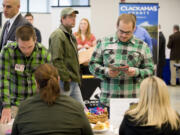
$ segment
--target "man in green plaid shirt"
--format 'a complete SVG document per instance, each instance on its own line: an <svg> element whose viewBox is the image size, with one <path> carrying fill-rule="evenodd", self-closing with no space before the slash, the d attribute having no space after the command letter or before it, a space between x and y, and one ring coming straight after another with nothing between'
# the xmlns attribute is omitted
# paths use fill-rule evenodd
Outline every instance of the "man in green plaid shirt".
<svg viewBox="0 0 180 135"><path fill-rule="evenodd" d="M37 66L41 65L39 64L49 63L51 59L50 55L45 47L39 43L36 42L36 37L35 32L32 26L28 26L26 25L19 27L16 31L16 38L17 42L13 42L6 45L3 49L0 54L0 84L1 96L1 100L3 104L3 108L1 117L1 121L2 123L6 123L10 121L13 116L14 111L13 113L12 109L13 107L17 108L19 106L20 102L24 100L29 97L33 96L36 92L36 86L35 81L34 72ZM16 109L15 113L18 110Z"/></svg>
<svg viewBox="0 0 180 135"><path fill-rule="evenodd" d="M109 106L109 102L110 98L134 98L138 96L140 83L142 79L153 74L154 65L153 64L151 51L146 43L134 37L133 34L135 27L136 22L133 16L129 14L123 14L118 18L117 25L117 31L115 35L110 37L105 38L102 40L98 41L98 43L91 58L89 65L90 72L94 75L102 80L101 84L101 88L100 103L104 106Z"/></svg>

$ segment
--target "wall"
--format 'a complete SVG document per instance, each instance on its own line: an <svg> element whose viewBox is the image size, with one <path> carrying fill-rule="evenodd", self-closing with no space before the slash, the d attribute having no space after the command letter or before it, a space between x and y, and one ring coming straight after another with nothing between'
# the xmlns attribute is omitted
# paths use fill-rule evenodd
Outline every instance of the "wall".
<svg viewBox="0 0 180 135"><path fill-rule="evenodd" d="M43 14L33 13L34 19L34 26L38 28L41 32L42 38L42 44L45 45L46 48L48 48L48 41L49 37L54 30L59 27L60 23L60 13L63 8L52 8L51 11L52 11L51 14ZM88 7L79 7L77 8L73 8L79 11L79 15L78 13L76 20L76 25L74 29L73 27L73 32L77 31L78 30L78 26L80 21L83 17L87 18L90 22L91 24L91 9ZM3 26L7 19L6 20L3 14L2 22ZM22 13L23 17L25 14L26 13Z"/></svg>
<svg viewBox="0 0 180 135"><path fill-rule="evenodd" d="M91 25L92 31L95 34L96 38L101 38L108 35L114 34L116 30L116 21L118 17L118 11L119 1L117 0L91 0L91 13L92 21Z"/></svg>
<svg viewBox="0 0 180 135"><path fill-rule="evenodd" d="M118 0L91 0L91 10L92 24L92 28L97 38L100 38L113 33L116 31L116 21L118 16L119 2ZM179 6L180 4L180 0L135 0L126 0L126 2L142 3L144 2L155 3L159 3L160 8L159 11L159 24L161 24L162 30L162 31L164 34L166 39L166 43L168 43L168 39L170 34L172 34L172 29L174 24L180 24L180 21L179 16L180 10ZM166 48L166 57L169 58L169 50L170 49Z"/></svg>
<svg viewBox="0 0 180 135"><path fill-rule="evenodd" d="M78 9L80 13L77 17L76 27L72 31L76 31L78 27L79 21L81 18L85 17L89 19L90 21L92 33L94 33L96 37L97 38L101 38L108 35L114 34L116 30L116 23L119 13L118 14L119 4L119 0L90 0L90 4L91 6L90 8L86 7L79 7L74 9ZM168 42L168 38L171 33L172 35L172 29L174 24L180 24L180 21L179 16L180 10L179 6L180 4L180 0L130 0L126 0L126 2L137 2L135 3L142 2L159 2L160 9L159 10L159 22L162 26L162 30L166 38L166 42ZM50 14L34 14L35 20L34 25L41 30L42 35L43 39L42 43L47 47L48 47L48 39L52 31L53 31L59 26L60 18L60 12L63 8L52 8L52 13ZM167 57L169 57L169 49L165 49L167 50ZM5 21L5 20L3 16L3 25Z"/></svg>
<svg viewBox="0 0 180 135"><path fill-rule="evenodd" d="M169 39L169 35L173 33L173 25L175 24L179 24L180 26L180 21L179 16L180 10L179 5L180 7L180 0L159 0L160 9L159 10L159 24L161 24L162 28L162 32L164 33L166 40L166 44L167 44ZM167 47L166 49L166 57L169 58L169 53L170 51Z"/></svg>

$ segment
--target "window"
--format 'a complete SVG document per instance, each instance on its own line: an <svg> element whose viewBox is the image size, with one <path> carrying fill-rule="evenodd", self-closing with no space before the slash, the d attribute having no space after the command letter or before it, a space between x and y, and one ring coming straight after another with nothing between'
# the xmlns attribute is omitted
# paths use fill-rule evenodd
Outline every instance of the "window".
<svg viewBox="0 0 180 135"><path fill-rule="evenodd" d="M45 12L50 12L50 4L49 0L29 0L29 11L32 12L38 12L43 13L41 12L47 13ZM23 1L25 0L21 0Z"/></svg>
<svg viewBox="0 0 180 135"><path fill-rule="evenodd" d="M34 13L32 12L43 13L49 13L50 11L50 0L20 0L21 4L20 9L21 12L30 12Z"/></svg>
<svg viewBox="0 0 180 135"><path fill-rule="evenodd" d="M90 5L90 0L51 0L51 6L64 7L68 6L77 7L89 7Z"/></svg>
<svg viewBox="0 0 180 135"><path fill-rule="evenodd" d="M20 6L20 11L23 12L27 12L27 1L25 0L21 0L20 3L21 1Z"/></svg>
<svg viewBox="0 0 180 135"><path fill-rule="evenodd" d="M21 12L30 12L34 13L32 12L43 13L49 13L50 11L51 6L58 7L70 7L68 6L75 7L89 7L90 5L90 0L20 0L21 4L20 9ZM3 10L2 8L2 4L3 0L0 0L1 6L0 5L1 9L0 12L4 11Z"/></svg>

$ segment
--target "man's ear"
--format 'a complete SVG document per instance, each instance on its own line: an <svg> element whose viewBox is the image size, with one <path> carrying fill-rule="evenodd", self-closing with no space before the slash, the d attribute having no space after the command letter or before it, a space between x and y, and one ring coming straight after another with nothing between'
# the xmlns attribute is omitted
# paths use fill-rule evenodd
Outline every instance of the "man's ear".
<svg viewBox="0 0 180 135"><path fill-rule="evenodd" d="M133 34L136 29L136 24L133 30Z"/></svg>
<svg viewBox="0 0 180 135"><path fill-rule="evenodd" d="M37 41L37 37L35 37L34 42L35 44Z"/></svg>
<svg viewBox="0 0 180 135"><path fill-rule="evenodd" d="M39 93L39 86L36 80L35 81L36 86L37 90L36 88L37 93Z"/></svg>

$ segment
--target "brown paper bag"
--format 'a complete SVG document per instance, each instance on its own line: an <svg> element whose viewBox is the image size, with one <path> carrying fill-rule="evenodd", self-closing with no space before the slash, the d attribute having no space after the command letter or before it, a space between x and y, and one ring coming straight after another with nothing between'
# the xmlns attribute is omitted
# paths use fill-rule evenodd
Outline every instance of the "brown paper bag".
<svg viewBox="0 0 180 135"><path fill-rule="evenodd" d="M79 64L81 64L88 63L90 60L95 47L92 47L88 49L79 53Z"/></svg>

